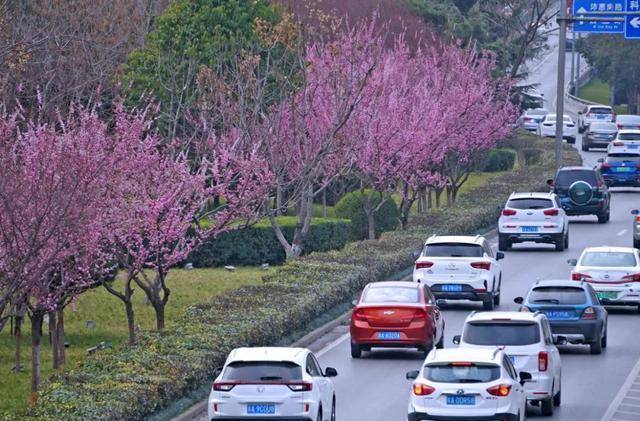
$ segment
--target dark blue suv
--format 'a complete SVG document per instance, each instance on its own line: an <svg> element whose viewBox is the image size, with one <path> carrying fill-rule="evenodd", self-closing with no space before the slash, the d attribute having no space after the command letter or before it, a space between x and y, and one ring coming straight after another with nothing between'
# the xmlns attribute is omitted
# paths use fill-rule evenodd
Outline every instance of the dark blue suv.
<svg viewBox="0 0 640 421"><path fill-rule="evenodd" d="M591 285L585 282L562 280L549 280L545 281L538 281L533 285L525 298L517 297L513 301L521 305L520 311L543 312L549 320L553 335L565 336L567 343L578 344L589 344L591 354L600 354L607 345L607 322L608 314L606 310L600 303L594 290Z"/></svg>
<svg viewBox="0 0 640 421"><path fill-rule="evenodd" d="M607 185L611 187L625 186L634 187L640 187L640 152L618 152L614 153L609 153L605 159L599 159L600 165L600 171Z"/></svg>
<svg viewBox="0 0 640 421"><path fill-rule="evenodd" d="M599 223L605 223L609 221L610 217L610 193L608 188L599 169L584 167L563 167L557 171L555 178L547 181L553 192L558 195L562 207L568 216L579 215L596 215Z"/></svg>

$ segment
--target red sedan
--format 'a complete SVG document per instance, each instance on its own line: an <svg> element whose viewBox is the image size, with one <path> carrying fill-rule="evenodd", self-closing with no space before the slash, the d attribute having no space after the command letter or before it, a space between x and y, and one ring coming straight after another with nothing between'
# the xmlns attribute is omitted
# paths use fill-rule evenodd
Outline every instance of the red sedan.
<svg viewBox="0 0 640 421"><path fill-rule="evenodd" d="M409 282L376 282L367 285L355 305L350 323L351 347L351 354L353 358L360 358L363 351L368 351L373 347L396 347L417 348L427 354L433 347L442 348L444 343L444 318L428 286L419 283Z"/></svg>

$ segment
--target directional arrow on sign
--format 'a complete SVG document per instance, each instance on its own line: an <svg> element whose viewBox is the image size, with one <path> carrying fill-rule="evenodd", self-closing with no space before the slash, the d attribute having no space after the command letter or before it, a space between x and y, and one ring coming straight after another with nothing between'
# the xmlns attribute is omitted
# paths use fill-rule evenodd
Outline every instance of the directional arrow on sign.
<svg viewBox="0 0 640 421"><path fill-rule="evenodd" d="M630 25L637 29L640 28L640 17L636 16L628 22Z"/></svg>

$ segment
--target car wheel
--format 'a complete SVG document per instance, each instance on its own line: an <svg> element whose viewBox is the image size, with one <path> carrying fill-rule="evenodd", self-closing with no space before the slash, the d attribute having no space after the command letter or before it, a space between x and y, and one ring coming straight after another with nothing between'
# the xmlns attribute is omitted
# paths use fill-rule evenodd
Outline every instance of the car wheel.
<svg viewBox="0 0 640 421"><path fill-rule="evenodd" d="M499 236L499 242L498 247L499 251L508 251L511 246L511 242L506 238L502 236Z"/></svg>
<svg viewBox="0 0 640 421"><path fill-rule="evenodd" d="M552 416L554 412L554 398L551 398L543 400L540 401L541 413L544 416Z"/></svg>
<svg viewBox="0 0 640 421"><path fill-rule="evenodd" d="M633 247L639 249L640 249L640 240L634 239L633 242Z"/></svg>
<svg viewBox="0 0 640 421"><path fill-rule="evenodd" d="M322 410L321 406L318 411L317 420L318 421L323 421Z"/></svg>
<svg viewBox="0 0 640 421"><path fill-rule="evenodd" d="M420 347L424 353L425 358L434 347L434 342L432 339L432 341Z"/></svg>
<svg viewBox="0 0 640 421"><path fill-rule="evenodd" d="M483 309L486 311L492 311L494 308L494 303L492 295L483 301Z"/></svg>
<svg viewBox="0 0 640 421"><path fill-rule="evenodd" d="M358 344L351 343L351 357L354 358L361 358L362 354L362 350L361 346L357 345Z"/></svg>
<svg viewBox="0 0 640 421"><path fill-rule="evenodd" d="M567 232L564 239L565 245L565 249L568 249L569 247L569 232Z"/></svg>
<svg viewBox="0 0 640 421"><path fill-rule="evenodd" d="M445 336L444 331L444 327L443 330L440 340L436 343L435 347L438 349L443 349L444 347L444 340Z"/></svg>
<svg viewBox="0 0 640 421"><path fill-rule="evenodd" d="M553 400L554 407L555 406L560 406L561 404L561 390L560 390L554 395Z"/></svg>
<svg viewBox="0 0 640 421"><path fill-rule="evenodd" d="M576 140L574 137L570 137L568 138L567 139L567 143L570 144L575 144Z"/></svg>
<svg viewBox="0 0 640 421"><path fill-rule="evenodd" d="M336 421L336 401L335 396L333 397L332 406L331 417L331 421Z"/></svg>
<svg viewBox="0 0 640 421"><path fill-rule="evenodd" d="M561 252L565 250L565 248L566 240L564 235L561 235L555 242L555 250Z"/></svg>
<svg viewBox="0 0 640 421"><path fill-rule="evenodd" d="M494 294L493 301L494 306L499 306L500 304L500 292L499 290L495 296Z"/></svg>
<svg viewBox="0 0 640 421"><path fill-rule="evenodd" d="M583 140L581 149L583 149L581 150L587 152L589 151L589 147L587 143Z"/></svg>
<svg viewBox="0 0 640 421"><path fill-rule="evenodd" d="M603 214L599 214L597 215L598 219L598 223L605 223L609 221L610 215L609 211L606 212L608 213Z"/></svg>
<svg viewBox="0 0 640 421"><path fill-rule="evenodd" d="M606 332L605 332L601 339L601 346L603 349L607 347L607 336Z"/></svg>
<svg viewBox="0 0 640 421"><path fill-rule="evenodd" d="M601 354L602 352L602 338L597 338L595 341L590 343L590 353L596 355Z"/></svg>

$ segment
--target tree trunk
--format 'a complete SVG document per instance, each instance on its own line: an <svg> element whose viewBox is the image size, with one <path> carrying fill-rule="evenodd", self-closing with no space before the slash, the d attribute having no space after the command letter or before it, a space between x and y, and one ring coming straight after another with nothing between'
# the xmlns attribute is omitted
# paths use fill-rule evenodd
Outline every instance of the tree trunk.
<svg viewBox="0 0 640 421"><path fill-rule="evenodd" d="M418 213L422 213L425 212L425 203L426 199L424 194L425 193L421 191L419 194L418 199L418 207L417 211Z"/></svg>
<svg viewBox="0 0 640 421"><path fill-rule="evenodd" d="M30 403L34 406L37 402L37 394L41 380L41 340L42 332L43 314L40 312L34 312L31 318L32 348L31 369L31 390Z"/></svg>
<svg viewBox="0 0 640 421"><path fill-rule="evenodd" d="M58 351L59 365L65 364L66 360L65 340L64 319L64 309L57 309L57 322L56 326L57 338Z"/></svg>
<svg viewBox="0 0 640 421"><path fill-rule="evenodd" d="M59 367L59 360L58 351L59 349L57 345L58 343L56 324L56 311L52 311L48 313L49 321L48 325L49 329L49 339L51 347L52 355L52 366L56 371Z"/></svg>
<svg viewBox="0 0 640 421"><path fill-rule="evenodd" d="M282 214L281 210L283 197L282 196L282 188L279 184L276 188L276 197L275 210L276 216L278 216Z"/></svg>
<svg viewBox="0 0 640 421"><path fill-rule="evenodd" d="M435 204L436 208L440 208L441 206L441 195L444 189L442 188L436 188L435 191Z"/></svg>
<svg viewBox="0 0 640 421"><path fill-rule="evenodd" d="M461 186L453 186L451 189L451 198L452 204L455 204L457 199L458 194L460 187Z"/></svg>
<svg viewBox="0 0 640 421"><path fill-rule="evenodd" d="M153 302L153 306L155 311L156 316L156 320L157 330L159 331L164 329L165 327L165 305L163 302L159 301L160 302Z"/></svg>
<svg viewBox="0 0 640 421"><path fill-rule="evenodd" d="M102 284L107 291L118 298L124 303L127 319L129 338L129 344L131 347L135 346L136 341L135 332L135 321L132 297L134 291L132 287L132 279L130 274L125 283L124 293L121 293L113 288L109 283Z"/></svg>
<svg viewBox="0 0 640 421"><path fill-rule="evenodd" d="M327 218L327 203L326 192L326 188L325 188L322 193L322 210L323 218Z"/></svg>
<svg viewBox="0 0 640 421"><path fill-rule="evenodd" d="M130 347L136 346L135 345L136 340L135 335L134 313L133 306L131 300L124 302L126 312L128 328L129 341L128 342Z"/></svg>
<svg viewBox="0 0 640 421"><path fill-rule="evenodd" d="M15 340L15 363L14 372L19 373L21 370L21 347L22 331L21 326L22 328L23 315L18 314L15 319L15 328L14 332Z"/></svg>
<svg viewBox="0 0 640 421"><path fill-rule="evenodd" d="M367 217L368 231L368 239L373 240L376 238L375 229L375 220L374 213L373 209L369 208L365 210L365 212Z"/></svg>

